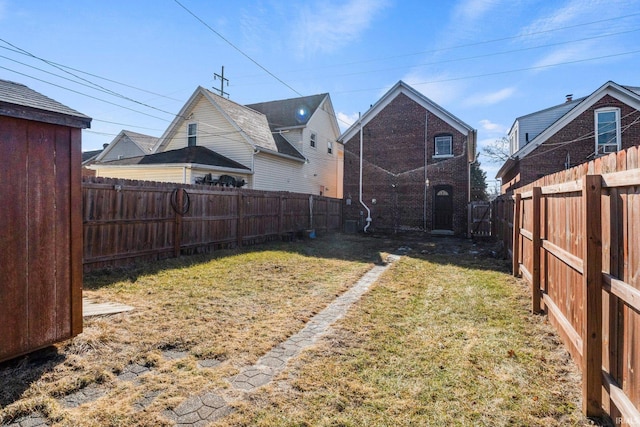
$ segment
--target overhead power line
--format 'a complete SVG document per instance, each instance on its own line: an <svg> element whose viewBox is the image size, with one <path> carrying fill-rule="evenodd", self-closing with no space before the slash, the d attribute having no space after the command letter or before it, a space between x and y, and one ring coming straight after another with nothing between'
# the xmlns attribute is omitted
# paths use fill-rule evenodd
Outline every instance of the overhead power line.
<svg viewBox="0 0 640 427"><path fill-rule="evenodd" d="M427 84L440 83L454 81L465 80L483 77L488 77L493 76L540 69L585 62L629 55L640 53L640 50L633 50L635 51L624 52L613 54L575 60L562 62L551 64L536 66L500 71L489 73L466 76L456 77L412 83L414 86ZM357 89L353 90L334 92L339 94L360 92L364 92L384 90L384 87L379 87L377 88Z"/></svg>
<svg viewBox="0 0 640 427"><path fill-rule="evenodd" d="M595 24L613 21L640 15L640 12L599 20L593 21L561 27L510 36L499 38L457 45L447 47L418 51L384 57L361 60L362 61L355 61L339 64L333 64L321 66L315 66L314 68L293 70L291 72L297 73L321 69L334 68L345 66L392 60L400 58L441 52L495 43L503 41L513 40L565 30L587 26ZM251 75L239 76L239 78L254 77Z"/></svg>
<svg viewBox="0 0 640 427"><path fill-rule="evenodd" d="M46 60L48 63L77 72L93 77L112 83L152 95L167 99L169 100L181 102L181 100L162 94L148 90L128 84L111 79L103 76L98 75L85 71L48 60ZM19 49L12 49L8 47L4 46L0 46L0 48L16 53L27 56L32 56ZM0 41L7 42L0 38Z"/></svg>
<svg viewBox="0 0 640 427"><path fill-rule="evenodd" d="M209 25L202 19L189 9L185 6L178 0L174 0L177 4L201 23L212 32L215 34L250 61L260 68L279 82L291 90L298 95L302 97L303 95L291 86L282 80L247 54L218 32Z"/></svg>
<svg viewBox="0 0 640 427"><path fill-rule="evenodd" d="M6 67L0 66L0 68L21 75L41 82L47 84L69 91L83 96L103 102L121 108L157 119L165 121L166 119L121 105L116 103L93 96L80 91L75 90L70 88L29 75Z"/></svg>

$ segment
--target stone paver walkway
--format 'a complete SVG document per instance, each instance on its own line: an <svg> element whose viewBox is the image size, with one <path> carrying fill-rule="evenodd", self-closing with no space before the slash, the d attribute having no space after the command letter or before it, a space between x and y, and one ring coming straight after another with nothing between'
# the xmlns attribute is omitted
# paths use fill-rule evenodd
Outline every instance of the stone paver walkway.
<svg viewBox="0 0 640 427"><path fill-rule="evenodd" d="M249 392L269 383L280 373L284 370L290 360L299 355L302 351L316 342L319 337L327 332L332 324L344 316L347 311L391 265L391 263L400 259L400 255L389 255L386 264L375 266L364 275L354 286L337 298L322 311L313 317L302 330L274 348L259 359L256 364L241 369L239 374L227 379L234 390L245 392ZM163 415L172 420L180 427L192 426L197 427L203 427L227 415L232 412L231 405L235 399L222 397L230 394L219 390L206 392L202 395L191 396L174 409L165 411Z"/></svg>
<svg viewBox="0 0 640 427"><path fill-rule="evenodd" d="M311 319L303 329L275 347L259 359L256 364L242 368L238 374L227 379L231 387L227 390L210 390L198 395L190 396L175 408L164 411L162 415L180 427L203 427L226 416L233 411L232 404L244 398L244 394L269 383L286 368L288 362L314 343L330 329L331 325L344 316L348 310L395 261L399 260L401 255L410 249L401 247L395 254L388 257L385 264L374 266L350 289L338 297L327 307ZM57 400L66 408L72 408L95 401L109 392L107 387L93 384ZM140 376L153 374L153 368L133 363L125 368L116 378L120 381L130 381L137 385ZM37 412L1 425L9 427L47 426L46 419ZM149 406L158 395L159 391L150 391L134 404L134 410L139 411ZM163 352L164 359L177 360L188 356L188 352L168 350ZM197 360L198 367L205 369L217 366L220 362L214 359ZM122 306L116 307L102 306L101 310L115 309L121 311L130 307Z"/></svg>

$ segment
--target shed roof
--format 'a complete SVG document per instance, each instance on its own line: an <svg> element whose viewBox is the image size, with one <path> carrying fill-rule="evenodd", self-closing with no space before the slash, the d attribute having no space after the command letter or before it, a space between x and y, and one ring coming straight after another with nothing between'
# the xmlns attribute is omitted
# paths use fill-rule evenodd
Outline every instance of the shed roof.
<svg viewBox="0 0 640 427"><path fill-rule="evenodd" d="M0 115L8 116L25 119L73 127L82 128L89 128L92 119L85 115L50 98L30 88L23 84L0 79Z"/></svg>

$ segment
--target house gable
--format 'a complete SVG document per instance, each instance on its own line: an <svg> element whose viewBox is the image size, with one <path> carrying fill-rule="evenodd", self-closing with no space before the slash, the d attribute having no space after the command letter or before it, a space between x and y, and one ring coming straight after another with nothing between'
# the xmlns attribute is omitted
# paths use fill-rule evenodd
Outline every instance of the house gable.
<svg viewBox="0 0 640 427"><path fill-rule="evenodd" d="M126 130L122 130L114 139L96 158L96 162L101 162L123 158L142 156L153 153L153 149L159 138Z"/></svg>
<svg viewBox="0 0 640 427"><path fill-rule="evenodd" d="M604 108L614 108L620 111L620 127L625 130L621 132L620 148L624 149L636 144L640 135L640 127L637 123L640 106L640 95L634 89L621 86L611 81L606 83L587 97L583 98L572 108L550 125L527 145L517 152L503 164L496 176L502 179L502 191L507 192L534 181L543 176L586 162L596 156L595 129L595 111Z"/></svg>
<svg viewBox="0 0 640 427"><path fill-rule="evenodd" d="M533 140L541 133L553 123L563 116L581 102L584 98L577 99L542 110L519 117L515 120L508 134L511 140L510 154L513 154Z"/></svg>
<svg viewBox="0 0 640 427"><path fill-rule="evenodd" d="M603 98L608 95L635 109L640 109L640 95L611 81L609 81L587 97L582 99L577 106L576 106L554 122L529 143L515 154L516 157L521 158L525 157L544 142Z"/></svg>
<svg viewBox="0 0 640 427"><path fill-rule="evenodd" d="M402 81L399 81L379 100L368 110L362 116L360 120L363 126L374 117L399 95L402 94L420 105L434 115L442 120L462 134L467 135L475 130L471 127L443 108ZM339 137L340 141L349 141L359 130L359 122L356 122Z"/></svg>
<svg viewBox="0 0 640 427"><path fill-rule="evenodd" d="M469 162L474 156L475 130L400 81L363 115L361 119L339 137L344 143L344 194L346 201L343 212L346 219L360 221L360 227L364 227L365 214L370 211L370 221L372 229L385 229L389 230L412 229L432 230L439 227L446 233L464 234L466 230L466 210L469 194ZM436 151L437 141L449 143L445 154ZM448 207L436 206L436 200L445 200Z"/></svg>

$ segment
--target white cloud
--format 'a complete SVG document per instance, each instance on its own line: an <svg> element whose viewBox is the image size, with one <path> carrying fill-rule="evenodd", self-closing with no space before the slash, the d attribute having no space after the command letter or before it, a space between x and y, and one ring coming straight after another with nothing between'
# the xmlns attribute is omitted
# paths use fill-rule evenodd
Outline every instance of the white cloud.
<svg viewBox="0 0 640 427"><path fill-rule="evenodd" d="M530 40L551 39L556 40L559 35L563 35L571 34L572 29L568 29L569 32L553 31L566 27L570 27L582 22L596 21L621 15L627 2L614 0L593 0L589 1L579 0L569 0L562 6L552 10L521 29L520 34L521 36L531 35ZM611 30L612 22L602 22L594 25L590 25L584 28L589 29L595 33ZM616 23L616 28L621 28L624 22ZM634 10L635 6L631 5Z"/></svg>
<svg viewBox="0 0 640 427"><path fill-rule="evenodd" d="M581 14L583 10L589 8L589 3L581 1L579 6L575 0L565 5L564 7L554 10L552 14L542 17L534 21L520 31L520 35L526 35L534 33L539 33L559 28L575 20L577 16Z"/></svg>
<svg viewBox="0 0 640 427"><path fill-rule="evenodd" d="M487 106L496 104L509 98L515 93L516 89L513 87L507 87L509 88L504 88L497 91L488 93L472 95L465 99L463 103L466 106Z"/></svg>
<svg viewBox="0 0 640 427"><path fill-rule="evenodd" d="M537 60L532 66L535 67L545 67L569 62L582 60L588 58L592 58L598 56L602 53L604 55L611 52L598 52L599 48L594 43L586 42L557 49Z"/></svg>
<svg viewBox="0 0 640 427"><path fill-rule="evenodd" d="M361 34L369 28L373 21L387 5L387 0L350 0L346 3L333 1L319 0L310 4L306 3L300 7L296 22L291 39L299 56L309 56L319 52L326 53L334 51L359 38Z"/></svg>
<svg viewBox="0 0 640 427"><path fill-rule="evenodd" d="M337 115L338 124L340 128L341 132L343 132L347 130L350 126L358 120L358 113L346 114L348 113L338 112Z"/></svg>
<svg viewBox="0 0 640 427"><path fill-rule="evenodd" d="M497 134L501 135L505 134L507 130L506 126L496 123L492 122L488 119L480 120L481 129L485 131L490 134ZM493 139L490 140L493 141Z"/></svg>
<svg viewBox="0 0 640 427"><path fill-rule="evenodd" d="M495 0L464 0L456 5L453 12L454 20L459 20L461 19L467 22L472 21L476 21L480 19L494 7L499 3Z"/></svg>

